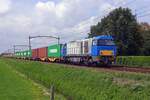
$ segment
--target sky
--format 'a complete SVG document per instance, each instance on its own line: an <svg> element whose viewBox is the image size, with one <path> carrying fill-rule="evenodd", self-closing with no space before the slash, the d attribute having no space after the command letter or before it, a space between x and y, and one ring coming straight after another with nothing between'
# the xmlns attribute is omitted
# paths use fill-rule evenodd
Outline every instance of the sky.
<svg viewBox="0 0 150 100"><path fill-rule="evenodd" d="M67 42L73 40L83 39L83 38L87 37L87 33L89 32L90 28L91 25L95 25L99 21L111 11L116 8L121 6L124 7L128 7L132 10L133 14L137 15L137 20L140 22L146 22L150 23L150 0L0 0L0 53L4 52L8 49L12 49L13 45L27 45L28 43L28 37L31 36L44 35L48 35L58 37L60 37L62 43ZM31 41L32 45L32 49L33 48L50 45L56 43L57 40L50 38L43 38L39 39L35 39ZM28 47L16 47L19 49L25 49Z"/></svg>

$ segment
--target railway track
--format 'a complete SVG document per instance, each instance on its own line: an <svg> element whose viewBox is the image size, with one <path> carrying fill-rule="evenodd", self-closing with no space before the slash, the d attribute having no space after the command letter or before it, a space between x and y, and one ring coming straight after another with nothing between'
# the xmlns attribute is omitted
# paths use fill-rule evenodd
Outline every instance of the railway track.
<svg viewBox="0 0 150 100"><path fill-rule="evenodd" d="M123 66L113 65L114 66L110 66L109 69L112 70L123 71L127 72L131 72L144 73L150 73L150 68L134 67L130 66L132 67L127 66ZM108 69L108 68L107 67L107 69Z"/></svg>
<svg viewBox="0 0 150 100"><path fill-rule="evenodd" d="M72 66L71 67L72 67L76 68L74 67L81 68L87 68L92 69L99 70L103 69L102 70L112 71L116 71L129 72L144 73L149 73L150 75L150 68L135 67L129 66L123 66L117 65L103 66L88 66L76 64L71 64L57 63L58 64L62 64L68 66L66 67L70 67L69 64L70 65L74 65Z"/></svg>
<svg viewBox="0 0 150 100"><path fill-rule="evenodd" d="M147 73L150 74L150 68L137 67L127 66L116 65L104 66L95 66L93 65L89 66L77 64L71 64L59 63L55 63L58 64L65 65L66 67L81 68L86 68L98 70L114 71L129 72L143 73ZM52 62L43 62L41 63L45 63L48 64ZM20 58L19 60L21 60Z"/></svg>

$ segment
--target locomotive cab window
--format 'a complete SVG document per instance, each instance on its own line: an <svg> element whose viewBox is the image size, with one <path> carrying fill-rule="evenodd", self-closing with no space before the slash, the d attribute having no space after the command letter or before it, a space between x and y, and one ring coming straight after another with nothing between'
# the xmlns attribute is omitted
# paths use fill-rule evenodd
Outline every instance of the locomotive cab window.
<svg viewBox="0 0 150 100"><path fill-rule="evenodd" d="M104 46L106 45L109 46L115 45L114 41L110 39L100 39L98 40L93 40L93 45Z"/></svg>
<svg viewBox="0 0 150 100"><path fill-rule="evenodd" d="M93 44L92 42L93 45L97 45L97 40L93 40Z"/></svg>
<svg viewBox="0 0 150 100"><path fill-rule="evenodd" d="M110 39L102 39L98 40L98 41L97 45L108 45L106 46L111 45L109 46L114 45L115 45L114 41Z"/></svg>

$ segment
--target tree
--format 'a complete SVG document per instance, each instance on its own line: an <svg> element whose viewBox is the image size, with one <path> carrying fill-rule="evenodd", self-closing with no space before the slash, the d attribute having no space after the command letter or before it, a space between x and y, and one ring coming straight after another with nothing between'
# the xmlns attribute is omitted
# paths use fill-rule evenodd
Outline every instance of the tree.
<svg viewBox="0 0 150 100"><path fill-rule="evenodd" d="M140 31L142 34L144 39L144 43L143 48L142 50L144 55L149 56L150 54L150 25L147 23L141 23L140 26Z"/></svg>
<svg viewBox="0 0 150 100"><path fill-rule="evenodd" d="M109 13L108 16L104 17L97 25L93 26L91 26L91 34L89 34L89 37L92 37L104 34L106 35L107 34L112 35L115 39L115 41L118 47L118 51L119 55L139 55L142 47L143 45L143 38L138 28L139 26L136 19L136 16L132 14L131 10L128 8L120 8L122 7L118 8Z"/></svg>

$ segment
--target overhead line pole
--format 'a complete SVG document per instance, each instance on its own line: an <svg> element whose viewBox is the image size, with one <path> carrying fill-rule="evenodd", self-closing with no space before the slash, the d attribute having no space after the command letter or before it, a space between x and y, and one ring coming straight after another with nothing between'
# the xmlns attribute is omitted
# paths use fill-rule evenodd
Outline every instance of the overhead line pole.
<svg viewBox="0 0 150 100"><path fill-rule="evenodd" d="M31 51L31 37L29 35L29 51Z"/></svg>

